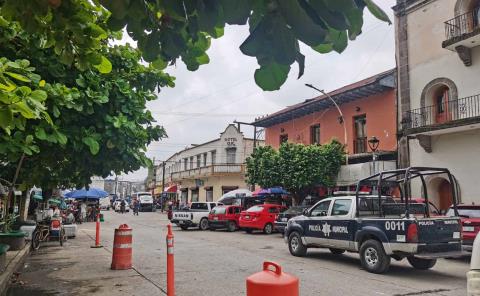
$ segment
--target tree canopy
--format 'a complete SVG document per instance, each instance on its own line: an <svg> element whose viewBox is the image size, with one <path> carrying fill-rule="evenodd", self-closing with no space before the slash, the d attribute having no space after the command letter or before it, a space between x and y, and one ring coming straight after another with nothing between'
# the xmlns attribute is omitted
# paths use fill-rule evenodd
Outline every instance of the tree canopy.
<svg viewBox="0 0 480 296"><path fill-rule="evenodd" d="M0 176L12 176L21 155L26 155L20 175L17 183L23 183L25 187L35 185L45 188L53 188L57 186L83 186L89 184L91 175L107 177L113 172L118 173L134 171L149 164L149 160L145 154L147 146L150 142L158 140L167 135L162 127L154 125L154 120L150 112L146 110L146 101L157 99L156 93L160 88L174 85L172 77L149 65L142 64L140 51L130 46L109 46L106 42L97 50L101 55L106 57L111 65L111 69L107 74L91 69L83 71L72 65L66 65L57 58L53 48L39 48L37 35L28 33L14 23L10 23L8 27L4 27L0 36L0 51L9 59L18 58L18 62L6 62L11 77L17 80L17 92L21 91L27 103L25 107L19 111L30 119L26 125L22 117L14 116L15 120L23 124L13 123L12 127L1 133L0 158L3 168ZM38 108L39 116L32 116L34 108ZM31 85L34 90L26 89Z"/></svg>
<svg viewBox="0 0 480 296"><path fill-rule="evenodd" d="M240 47L242 53L256 58L259 66L254 75L255 82L264 90L277 90L284 83L293 63L299 64L299 77L304 73L305 59L299 44L304 43L320 53L341 52L361 33L365 8L382 21L390 22L387 16L372 0L146 0L0 0L0 162L3 169L0 176L12 176L19 159L26 158L20 178L25 185L34 184L45 186L88 184L91 175L107 176L112 172L120 173L134 170L149 163L144 153L148 144L167 135L162 127L155 125L152 115L145 108L147 101L155 99L161 88L174 85L173 78L163 72L166 67L181 60L191 72L209 62L208 50L211 40L222 36L225 25L249 25L250 34ZM137 48L113 45L113 40L121 38L126 32L137 44Z"/></svg>
<svg viewBox="0 0 480 296"><path fill-rule="evenodd" d="M333 187L340 168L345 160L345 155L344 146L336 140L332 140L331 142L323 145L307 145L292 143L285 143L281 145L278 151L269 146L259 147L246 159L247 167L247 182L250 184L257 184L264 188L280 186L292 193L297 203L301 201L301 194L313 186L320 185L327 187Z"/></svg>

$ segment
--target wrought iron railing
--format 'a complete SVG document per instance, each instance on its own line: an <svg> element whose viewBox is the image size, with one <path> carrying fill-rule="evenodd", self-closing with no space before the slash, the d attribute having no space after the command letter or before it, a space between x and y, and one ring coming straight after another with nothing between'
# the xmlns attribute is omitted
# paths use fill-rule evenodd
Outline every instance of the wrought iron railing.
<svg viewBox="0 0 480 296"><path fill-rule="evenodd" d="M455 38L461 37L462 35L471 33L480 28L480 6L470 11L445 22L445 29L446 39L449 40Z"/></svg>
<svg viewBox="0 0 480 296"><path fill-rule="evenodd" d="M455 100L446 101L441 106L437 105L434 105L416 109L405 112L402 123L404 129L424 127L441 124L457 120L466 119L480 116L480 95L475 95L473 96L467 97Z"/></svg>
<svg viewBox="0 0 480 296"><path fill-rule="evenodd" d="M172 179L176 179L192 177L198 177L210 175L214 174L231 173L244 173L245 169L245 164L216 164L209 166L174 172L170 174Z"/></svg>
<svg viewBox="0 0 480 296"><path fill-rule="evenodd" d="M354 139L354 154L365 153L367 152L367 137L361 137L363 138L358 138Z"/></svg>

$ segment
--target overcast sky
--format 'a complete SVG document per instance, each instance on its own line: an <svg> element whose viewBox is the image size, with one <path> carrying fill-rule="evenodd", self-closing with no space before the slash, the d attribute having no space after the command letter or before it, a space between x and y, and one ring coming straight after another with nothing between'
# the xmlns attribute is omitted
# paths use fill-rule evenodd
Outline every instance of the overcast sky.
<svg viewBox="0 0 480 296"><path fill-rule="evenodd" d="M305 46L301 49L306 58L305 75L297 80L298 66L294 64L287 81L279 91L264 92L255 84L253 75L258 66L255 58L244 56L238 48L248 35L248 26L229 26L225 28L225 34L222 38L212 41L212 45L208 51L210 63L193 72L188 71L180 60L176 66L167 67L166 71L177 78L175 88L161 90L157 100L148 104L158 124L164 126L168 134L168 138L150 145L147 155L157 161L164 160L176 152L191 144L199 144L217 138L227 125L235 120L250 122L260 115L270 114L288 106L318 95L315 91L304 86L305 83L311 83L320 88L329 91L395 67L394 27L376 19L365 8L363 32L355 41L350 42L346 50L341 54L336 53L320 54ZM376 2L387 12L393 23L393 14L391 7L395 4L395 0L377 0ZM122 177L126 180L140 180L146 177L146 168ZM253 131L246 128L242 130L247 137L253 137Z"/></svg>

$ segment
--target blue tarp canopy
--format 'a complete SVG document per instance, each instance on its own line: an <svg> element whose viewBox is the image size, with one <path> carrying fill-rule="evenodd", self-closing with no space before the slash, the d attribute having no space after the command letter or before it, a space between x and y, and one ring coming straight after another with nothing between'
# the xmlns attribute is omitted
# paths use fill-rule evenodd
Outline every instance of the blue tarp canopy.
<svg viewBox="0 0 480 296"><path fill-rule="evenodd" d="M77 199L98 199L106 197L109 195L106 191L99 189L94 188L90 188L89 190L84 189L76 190L70 192L66 194L65 193L65 197Z"/></svg>

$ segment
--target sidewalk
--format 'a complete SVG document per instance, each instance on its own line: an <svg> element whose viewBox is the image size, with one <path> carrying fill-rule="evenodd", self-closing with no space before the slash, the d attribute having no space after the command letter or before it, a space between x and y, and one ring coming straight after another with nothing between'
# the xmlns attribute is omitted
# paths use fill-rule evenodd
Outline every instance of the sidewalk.
<svg viewBox="0 0 480 296"><path fill-rule="evenodd" d="M8 251L6 255L6 265L5 270L0 273L0 295L5 295L6 290L10 282L10 280L15 271L21 268L27 257L30 252L30 243L27 243L22 250L14 251Z"/></svg>
<svg viewBox="0 0 480 296"><path fill-rule="evenodd" d="M121 271L110 269L111 259L111 241L104 241L105 247L96 249L89 248L94 243L95 223L84 223L79 226L77 237L69 240L61 247L55 242L46 243L36 252L31 253L23 268L19 270L20 274L18 281L23 281L23 285L17 284L11 286L7 293L8 296L33 295L43 296L50 295L146 295L163 295L162 291L136 271L132 269Z"/></svg>

